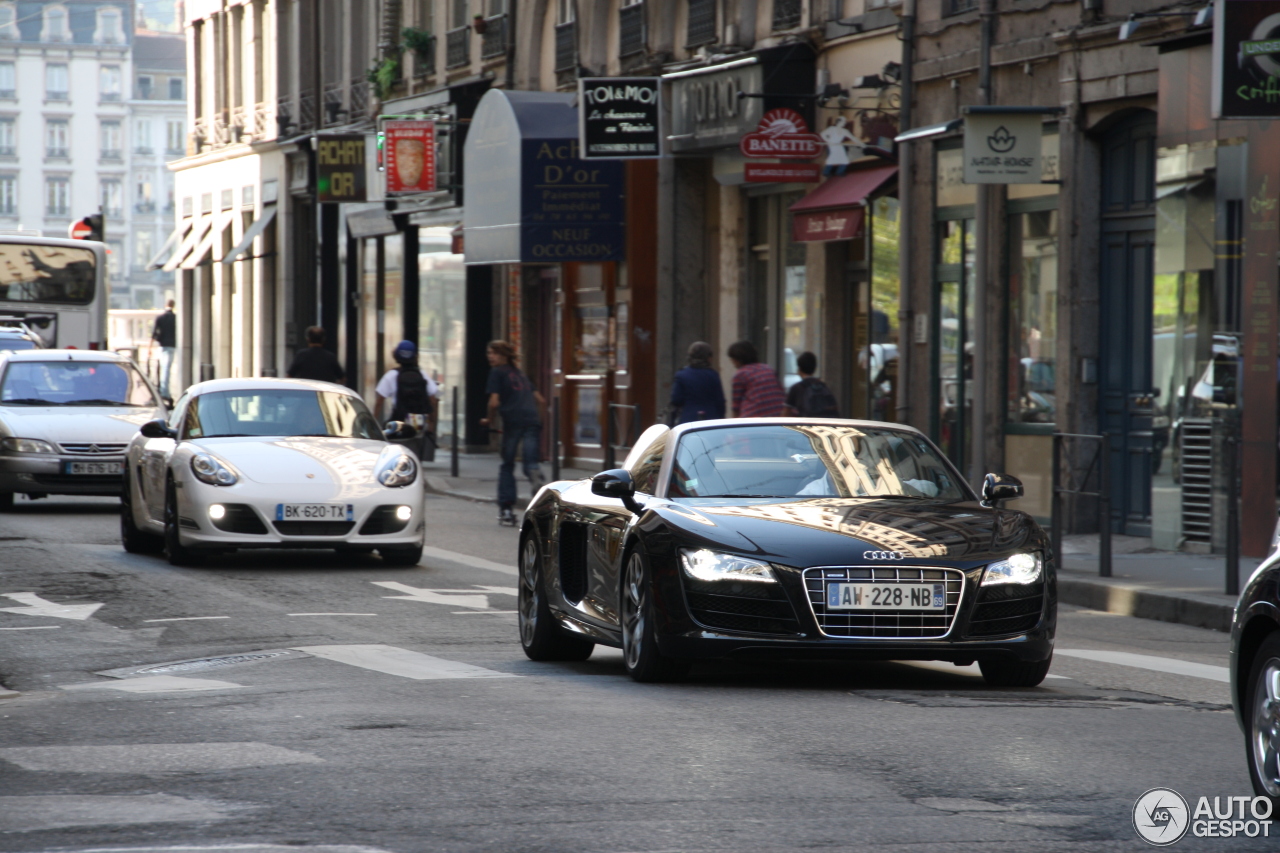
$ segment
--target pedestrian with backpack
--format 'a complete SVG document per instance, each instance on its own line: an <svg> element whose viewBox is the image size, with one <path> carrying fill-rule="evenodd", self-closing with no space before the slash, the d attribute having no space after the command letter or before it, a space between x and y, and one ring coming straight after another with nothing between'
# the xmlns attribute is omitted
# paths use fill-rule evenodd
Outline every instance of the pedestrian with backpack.
<svg viewBox="0 0 1280 853"><path fill-rule="evenodd" d="M817 361L815 353L807 351L797 356L797 370L802 378L788 390L786 405L790 413L803 417L824 418L840 418L839 407L835 397L829 386L815 375Z"/></svg>
<svg viewBox="0 0 1280 853"><path fill-rule="evenodd" d="M507 341L495 340L488 343L486 355L491 368L486 388L489 395L488 416L479 422L484 426L490 426L497 415L501 415L502 426L501 461L497 491L500 523L515 526L516 520L513 509L517 494L514 470L517 452L521 454L524 471L529 480L532 495L545 483L540 467L541 413L544 400L530 379L518 369L516 349Z"/></svg>
<svg viewBox="0 0 1280 853"><path fill-rule="evenodd" d="M698 341L688 347L688 365L675 374L670 398L671 426L702 420L720 419L725 417L725 397L719 373L711 366L710 361L714 353L709 343Z"/></svg>
<svg viewBox="0 0 1280 853"><path fill-rule="evenodd" d="M408 444L424 462L434 460L435 442L434 436L439 389L436 383L422 372L418 364L418 351L414 341L402 340L391 354L399 366L386 372L375 387L375 414L381 414L385 400L389 400L391 409L388 421L400 421L413 426L417 434Z"/></svg>

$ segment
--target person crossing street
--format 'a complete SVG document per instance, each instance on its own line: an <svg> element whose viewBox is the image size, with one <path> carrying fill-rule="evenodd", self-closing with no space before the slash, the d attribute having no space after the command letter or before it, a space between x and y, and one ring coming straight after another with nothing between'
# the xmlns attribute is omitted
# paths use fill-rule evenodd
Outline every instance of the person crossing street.
<svg viewBox="0 0 1280 853"><path fill-rule="evenodd" d="M501 460L497 493L500 523L515 526L516 520L513 509L517 495L514 467L517 453L521 454L524 471L529 480L532 494L536 493L545 481L540 467L541 409L545 401L528 377L518 369L515 348L505 340L494 340L487 345L486 355L491 368L486 389L489 395L488 416L479 422L488 427L500 413L502 426Z"/></svg>

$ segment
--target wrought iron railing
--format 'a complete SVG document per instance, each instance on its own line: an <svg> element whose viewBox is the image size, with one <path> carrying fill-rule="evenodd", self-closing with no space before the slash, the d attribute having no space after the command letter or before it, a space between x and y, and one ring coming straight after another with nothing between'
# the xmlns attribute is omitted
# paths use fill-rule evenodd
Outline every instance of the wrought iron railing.
<svg viewBox="0 0 1280 853"><path fill-rule="evenodd" d="M578 56L577 45L576 21L555 25L555 71L561 71L576 69Z"/></svg>
<svg viewBox="0 0 1280 853"><path fill-rule="evenodd" d="M252 125L248 132L256 138L261 139L271 138L272 134L269 125L269 115L267 102L258 102L253 105L251 116L252 116Z"/></svg>
<svg viewBox="0 0 1280 853"><path fill-rule="evenodd" d="M317 114L314 93L310 91L300 92L298 99L298 125L295 130L312 130L317 128Z"/></svg>
<svg viewBox="0 0 1280 853"><path fill-rule="evenodd" d="M802 0L774 0L772 22L772 30L782 30L794 28L800 25L802 14Z"/></svg>
<svg viewBox="0 0 1280 853"><path fill-rule="evenodd" d="M716 41L716 7L715 0L688 0L688 15L686 39L686 46L692 47L710 43Z"/></svg>
<svg viewBox="0 0 1280 853"><path fill-rule="evenodd" d="M370 83L364 78L355 78L350 83L348 93L349 112L348 119L352 121L357 121L367 117L370 105Z"/></svg>
<svg viewBox="0 0 1280 853"><path fill-rule="evenodd" d="M481 59L489 59L504 56L507 48L507 34L508 16L504 14L487 17L485 21L485 26L481 42Z"/></svg>
<svg viewBox="0 0 1280 853"><path fill-rule="evenodd" d="M238 105L231 108L230 115L229 141L234 143L240 141L241 136L247 132L247 111L245 105Z"/></svg>
<svg viewBox="0 0 1280 853"><path fill-rule="evenodd" d="M324 126L330 126L342 123L345 119L347 112L343 105L343 87L339 84L332 84L325 87L324 94Z"/></svg>
<svg viewBox="0 0 1280 853"><path fill-rule="evenodd" d="M470 61L470 35L471 31L469 27L465 26L451 30L446 33L446 68L451 69L468 65Z"/></svg>
<svg viewBox="0 0 1280 853"><path fill-rule="evenodd" d="M619 8L619 51L621 56L627 56L643 52L646 47L646 34L645 5L642 1Z"/></svg>
<svg viewBox="0 0 1280 853"><path fill-rule="evenodd" d="M420 76L434 75L436 67L436 51L438 39L434 36L429 36L422 45L412 51L414 58L414 75Z"/></svg>

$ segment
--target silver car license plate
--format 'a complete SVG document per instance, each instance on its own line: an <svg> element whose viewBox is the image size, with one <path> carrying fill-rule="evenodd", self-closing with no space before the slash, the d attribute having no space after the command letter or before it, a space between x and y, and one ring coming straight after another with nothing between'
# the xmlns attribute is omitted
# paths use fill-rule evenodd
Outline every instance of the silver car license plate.
<svg viewBox="0 0 1280 853"><path fill-rule="evenodd" d="M945 583L912 584L908 583L855 583L839 582L827 584L827 610L899 610L946 611Z"/></svg>
<svg viewBox="0 0 1280 853"><path fill-rule="evenodd" d="M108 462L72 461L64 463L64 473L68 475L111 476L121 476L123 471L123 463L118 461Z"/></svg>
<svg viewBox="0 0 1280 853"><path fill-rule="evenodd" d="M329 521L354 521L354 508L352 504L317 504L281 503L277 504L276 521L299 521L306 520Z"/></svg>

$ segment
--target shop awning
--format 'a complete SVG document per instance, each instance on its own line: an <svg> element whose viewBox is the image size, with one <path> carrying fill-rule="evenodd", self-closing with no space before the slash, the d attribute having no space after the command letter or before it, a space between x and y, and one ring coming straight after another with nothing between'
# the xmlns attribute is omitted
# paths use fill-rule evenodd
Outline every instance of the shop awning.
<svg viewBox="0 0 1280 853"><path fill-rule="evenodd" d="M190 223L184 222L172 231L160 249L150 260L146 266L146 271L153 271L164 267L190 229Z"/></svg>
<svg viewBox="0 0 1280 853"><path fill-rule="evenodd" d="M204 235L200 240L196 247L179 265L183 270L191 270L199 266L209 252L218 233L217 229L209 227L205 231ZM211 225L213 220L205 220Z"/></svg>
<svg viewBox="0 0 1280 853"><path fill-rule="evenodd" d="M792 242L807 242L851 239L861 233L867 198L895 176L898 170L896 164L854 171L830 179L789 207L793 215Z"/></svg>
<svg viewBox="0 0 1280 853"><path fill-rule="evenodd" d="M364 239L392 235L398 232L397 225L389 212L383 206L373 209L356 211L347 214L345 218L348 230L351 236L356 239Z"/></svg>
<svg viewBox="0 0 1280 853"><path fill-rule="evenodd" d="M164 264L162 268L164 272L171 272L175 270L188 258L195 247L209 230L212 224L212 218L204 218L188 232L177 249Z"/></svg>
<svg viewBox="0 0 1280 853"><path fill-rule="evenodd" d="M220 261L224 264L230 264L239 259L241 255L248 251L256 238L260 236L275 218L277 207L273 204L264 207L262 215L246 230L242 239ZM246 261L253 256L245 256Z"/></svg>

